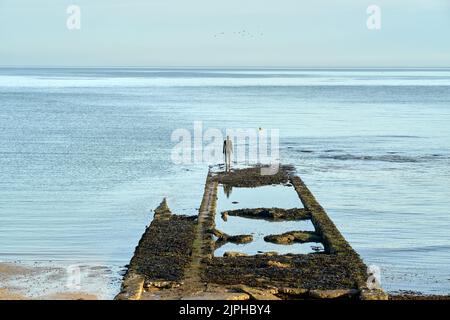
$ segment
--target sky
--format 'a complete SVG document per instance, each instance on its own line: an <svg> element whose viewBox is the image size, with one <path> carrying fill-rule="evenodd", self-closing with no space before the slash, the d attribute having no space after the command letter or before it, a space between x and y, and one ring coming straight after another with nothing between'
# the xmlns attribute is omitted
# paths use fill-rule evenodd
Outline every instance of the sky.
<svg viewBox="0 0 450 320"><path fill-rule="evenodd" d="M44 67L73 66L108 66L183 67L450 67L450 0L307 0L84 0L0 0L0 66L40 66ZM369 16L366 11L370 5L377 5L381 11L381 30L369 30L366 23ZM66 9L70 5L77 5L80 9L80 30L69 30L66 23L69 16Z"/></svg>

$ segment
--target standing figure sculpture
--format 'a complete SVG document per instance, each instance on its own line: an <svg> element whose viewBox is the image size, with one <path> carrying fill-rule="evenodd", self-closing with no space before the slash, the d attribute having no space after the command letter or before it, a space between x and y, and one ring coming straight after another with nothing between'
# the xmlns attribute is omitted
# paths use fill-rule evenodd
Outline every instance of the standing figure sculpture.
<svg viewBox="0 0 450 320"><path fill-rule="evenodd" d="M233 145L231 140L229 136L227 136L226 140L224 140L223 146L223 150L225 165L225 170L227 171L231 171L231 157L233 150Z"/></svg>

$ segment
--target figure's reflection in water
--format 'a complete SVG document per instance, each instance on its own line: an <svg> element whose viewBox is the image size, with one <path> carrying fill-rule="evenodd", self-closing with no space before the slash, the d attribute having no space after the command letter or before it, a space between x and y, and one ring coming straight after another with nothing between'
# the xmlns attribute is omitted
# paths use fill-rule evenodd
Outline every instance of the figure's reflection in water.
<svg viewBox="0 0 450 320"><path fill-rule="evenodd" d="M224 184L223 186L224 192L227 197L228 198L229 198L232 192L232 186L230 185Z"/></svg>

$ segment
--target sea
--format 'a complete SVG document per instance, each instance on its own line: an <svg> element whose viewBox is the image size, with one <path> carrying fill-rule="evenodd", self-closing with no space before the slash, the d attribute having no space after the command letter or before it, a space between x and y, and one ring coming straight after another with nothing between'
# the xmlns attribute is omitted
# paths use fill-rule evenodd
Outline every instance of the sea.
<svg viewBox="0 0 450 320"><path fill-rule="evenodd" d="M40 295L47 290L86 291L108 300L118 292L122 275L146 226L151 222L153 209L165 198L175 214L198 214L209 164L199 161L176 163L172 155L177 142L172 135L180 129L193 132L195 123L202 123L203 130L217 129L224 133L227 129L279 130L279 162L292 164L345 237L368 265L379 268L381 285L387 292L416 291L428 294L450 294L450 69L311 69L109 68L0 68L0 263L57 268L68 276L57 278L65 283L49 285L52 279L38 278L31 294ZM13 284L26 293L31 289L26 277Z"/></svg>

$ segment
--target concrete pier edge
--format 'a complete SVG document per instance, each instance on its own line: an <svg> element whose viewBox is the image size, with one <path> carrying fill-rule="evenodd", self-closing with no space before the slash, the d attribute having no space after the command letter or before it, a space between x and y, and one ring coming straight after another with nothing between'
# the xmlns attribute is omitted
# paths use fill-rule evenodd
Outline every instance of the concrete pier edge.
<svg viewBox="0 0 450 320"><path fill-rule="evenodd" d="M202 199L197 218L190 254L190 261L184 268L182 279L174 286L168 285L162 298L173 299L236 299L245 300L250 299L277 300L283 297L294 298L325 299L348 298L355 298L363 300L386 300L389 296L380 289L369 289L364 278L360 276L355 278L356 283L355 287L333 289L307 288L283 286L267 287L257 287L239 284L222 285L205 281L204 273L207 268L215 268L209 264L213 261L225 261L214 257L215 243L212 231L215 227L217 194L220 178L210 169L207 175ZM357 270L367 269L363 261L348 243L303 181L291 170L287 170L286 174L306 210L310 212L312 222L316 231L321 234L326 254L344 260ZM164 201L155 211L155 217L139 242L122 283L121 291L114 299L123 300L138 300L144 298L146 290L146 275L139 272L138 264L143 262L134 258L144 237L152 237L149 231L157 216L156 212L168 204ZM251 259L251 257L234 257L224 259ZM283 263L273 261L275 265ZM170 220L170 215L165 218Z"/></svg>

